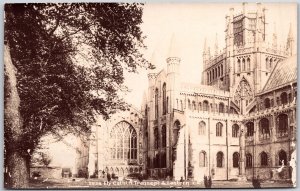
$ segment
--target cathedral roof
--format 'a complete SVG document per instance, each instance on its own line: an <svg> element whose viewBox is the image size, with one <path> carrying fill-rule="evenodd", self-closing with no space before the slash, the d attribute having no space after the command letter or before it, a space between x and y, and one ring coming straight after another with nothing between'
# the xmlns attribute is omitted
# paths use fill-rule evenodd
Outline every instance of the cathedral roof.
<svg viewBox="0 0 300 191"><path fill-rule="evenodd" d="M199 84L189 83L184 82L182 83L181 84L181 92L190 93L196 93L212 95L216 95L228 97L230 92L222 90L213 86Z"/></svg>
<svg viewBox="0 0 300 191"><path fill-rule="evenodd" d="M277 88L287 85L292 82L297 81L297 56L295 55L281 62L278 62L272 72L262 92L265 92L270 91Z"/></svg>

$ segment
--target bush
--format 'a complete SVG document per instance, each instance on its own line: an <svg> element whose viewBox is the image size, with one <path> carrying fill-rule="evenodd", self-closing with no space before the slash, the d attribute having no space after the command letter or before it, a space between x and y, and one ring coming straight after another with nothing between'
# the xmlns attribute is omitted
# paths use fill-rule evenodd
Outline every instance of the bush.
<svg viewBox="0 0 300 191"><path fill-rule="evenodd" d="M205 188L211 188L212 184L212 180L210 176L206 177L208 176L204 176L204 182Z"/></svg>
<svg viewBox="0 0 300 191"><path fill-rule="evenodd" d="M259 178L253 178L252 181L253 187L256 188L261 188L261 186Z"/></svg>
<svg viewBox="0 0 300 191"><path fill-rule="evenodd" d="M111 179L111 175L108 173L107 174L107 180L109 183Z"/></svg>

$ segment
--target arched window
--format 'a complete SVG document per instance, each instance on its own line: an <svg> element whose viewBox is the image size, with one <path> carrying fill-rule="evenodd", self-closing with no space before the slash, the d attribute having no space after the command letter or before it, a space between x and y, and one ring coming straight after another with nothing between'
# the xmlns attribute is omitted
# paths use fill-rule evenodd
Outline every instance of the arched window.
<svg viewBox="0 0 300 191"><path fill-rule="evenodd" d="M155 119L159 118L158 117L158 88L156 88L155 91Z"/></svg>
<svg viewBox="0 0 300 191"><path fill-rule="evenodd" d="M172 145L175 146L176 145L178 140L180 127L181 125L179 121L177 119L174 123L173 132L173 140L172 138L173 142Z"/></svg>
<svg viewBox="0 0 300 191"><path fill-rule="evenodd" d="M270 108L270 100L271 99L267 98L264 100L264 104L266 109L269 108Z"/></svg>
<svg viewBox="0 0 300 191"><path fill-rule="evenodd" d="M166 168L166 153L161 153L161 168Z"/></svg>
<svg viewBox="0 0 300 191"><path fill-rule="evenodd" d="M183 103L181 99L180 101L181 111L183 111Z"/></svg>
<svg viewBox="0 0 300 191"><path fill-rule="evenodd" d="M262 152L260 155L261 161L261 166L268 166L268 156L266 152Z"/></svg>
<svg viewBox="0 0 300 191"><path fill-rule="evenodd" d="M204 100L206 101L203 101L203 111L209 111L209 105L208 101Z"/></svg>
<svg viewBox="0 0 300 191"><path fill-rule="evenodd" d="M217 167L222 168L223 166L223 162L224 156L223 151L222 153L221 151L217 153Z"/></svg>
<svg viewBox="0 0 300 191"><path fill-rule="evenodd" d="M219 113L224 113L225 111L224 103L220 102L222 103L219 103Z"/></svg>
<svg viewBox="0 0 300 191"><path fill-rule="evenodd" d="M284 114L280 114L277 118L276 123L277 121L277 135L279 136L283 136L287 135L288 129L288 115Z"/></svg>
<svg viewBox="0 0 300 191"><path fill-rule="evenodd" d="M218 68L218 76L222 75L220 74L221 70L219 65Z"/></svg>
<svg viewBox="0 0 300 191"><path fill-rule="evenodd" d="M252 155L248 153L246 155L246 167L252 167Z"/></svg>
<svg viewBox="0 0 300 191"><path fill-rule="evenodd" d="M281 103L284 105L288 103L288 97L286 92L282 92L284 93L281 93L280 97L281 99Z"/></svg>
<svg viewBox="0 0 300 191"><path fill-rule="evenodd" d="M271 57L269 64L269 69L272 69L273 61L273 59Z"/></svg>
<svg viewBox="0 0 300 191"><path fill-rule="evenodd" d="M212 78L214 81L215 75L215 70L213 68L212 72L212 76L213 74Z"/></svg>
<svg viewBox="0 0 300 191"><path fill-rule="evenodd" d="M205 167L206 165L206 152L205 151L201 151L199 155L199 167Z"/></svg>
<svg viewBox="0 0 300 191"><path fill-rule="evenodd" d="M245 71L246 67L245 59L243 57L242 62L242 70Z"/></svg>
<svg viewBox="0 0 300 191"><path fill-rule="evenodd" d="M166 83L164 83L162 88L163 98L163 115L167 114L166 113L167 104L166 95Z"/></svg>
<svg viewBox="0 0 300 191"><path fill-rule="evenodd" d="M216 136L222 136L222 127L223 127L222 123L218 122L216 125Z"/></svg>
<svg viewBox="0 0 300 191"><path fill-rule="evenodd" d="M192 103L192 110L195 111L196 109L196 105L194 100Z"/></svg>
<svg viewBox="0 0 300 191"><path fill-rule="evenodd" d="M210 71L210 83L212 80L212 71Z"/></svg>
<svg viewBox="0 0 300 191"><path fill-rule="evenodd" d="M281 164L287 165L287 155L285 151L283 150L281 150L278 155L279 161L279 165L283 165Z"/></svg>
<svg viewBox="0 0 300 191"><path fill-rule="evenodd" d="M210 79L209 72L207 72L207 73L207 82L208 84Z"/></svg>
<svg viewBox="0 0 300 191"><path fill-rule="evenodd" d="M198 105L200 106L198 106L198 110L201 111L202 109L202 105L200 101Z"/></svg>
<svg viewBox="0 0 300 191"><path fill-rule="evenodd" d="M130 162L136 162L137 156L137 134L134 128L128 123L124 121L122 121L118 123L111 129L109 136L110 157L112 159L123 160L127 160Z"/></svg>
<svg viewBox="0 0 300 191"><path fill-rule="evenodd" d="M200 123L199 121L199 125L198 129L199 127L198 134L201 135L205 135L205 132L206 126L205 122L201 121Z"/></svg>
<svg viewBox="0 0 300 191"><path fill-rule="evenodd" d="M232 127L232 137L238 137L239 135L239 126L236 124L235 123Z"/></svg>
<svg viewBox="0 0 300 191"><path fill-rule="evenodd" d="M247 126L247 137L249 137L253 136L254 130L254 123L253 122L249 122L245 125Z"/></svg>
<svg viewBox="0 0 300 191"><path fill-rule="evenodd" d="M247 58L247 70L250 71L251 69L251 67L250 58Z"/></svg>
<svg viewBox="0 0 300 191"><path fill-rule="evenodd" d="M168 113L169 99L169 97L167 97L166 106L166 113ZM178 107L178 103L177 101L177 105Z"/></svg>
<svg viewBox="0 0 300 191"><path fill-rule="evenodd" d="M262 118L264 119L261 119L259 123L260 123L260 139L268 139L270 136L269 121L267 118Z"/></svg>
<svg viewBox="0 0 300 191"><path fill-rule="evenodd" d="M266 58L266 63L265 61L266 67L267 70L269 67L269 60L270 59Z"/></svg>
<svg viewBox="0 0 300 191"><path fill-rule="evenodd" d="M191 104L189 98L188 101L188 109L191 109Z"/></svg>
<svg viewBox="0 0 300 191"><path fill-rule="evenodd" d="M238 152L234 152L233 155L233 168L238 168L239 166L239 153Z"/></svg>
<svg viewBox="0 0 300 191"><path fill-rule="evenodd" d="M240 59L238 59L237 64L237 72L241 72L241 63Z"/></svg>
<svg viewBox="0 0 300 191"><path fill-rule="evenodd" d="M166 125L163 125L162 128L162 147L165 148L166 146Z"/></svg>
<svg viewBox="0 0 300 191"><path fill-rule="evenodd" d="M159 148L159 134L158 129L159 128L155 127L154 132L154 148L157 149Z"/></svg>
<svg viewBox="0 0 300 191"><path fill-rule="evenodd" d="M224 75L223 70L223 65L221 65L221 75Z"/></svg>

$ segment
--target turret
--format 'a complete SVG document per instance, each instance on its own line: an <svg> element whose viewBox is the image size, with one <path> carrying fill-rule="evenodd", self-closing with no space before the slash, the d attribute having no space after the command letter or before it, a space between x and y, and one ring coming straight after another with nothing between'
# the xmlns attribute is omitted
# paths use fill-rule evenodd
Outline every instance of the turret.
<svg viewBox="0 0 300 191"><path fill-rule="evenodd" d="M171 41L167 59L166 58L167 66L167 82L166 86L167 92L167 96L169 101L168 106L168 111L172 111L172 108L176 108L176 97L177 99L179 95L180 81L180 63L181 61L179 53L179 47L177 44L177 40L174 34L172 35Z"/></svg>

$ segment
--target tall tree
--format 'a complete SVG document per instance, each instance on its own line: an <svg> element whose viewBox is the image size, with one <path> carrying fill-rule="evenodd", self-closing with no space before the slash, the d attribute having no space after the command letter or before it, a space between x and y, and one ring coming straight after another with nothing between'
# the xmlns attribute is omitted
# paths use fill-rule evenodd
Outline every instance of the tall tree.
<svg viewBox="0 0 300 191"><path fill-rule="evenodd" d="M12 60L16 73L6 70L7 66L5 61L5 161L6 173L5 186L11 188L23 188L28 187L30 156L37 146L41 137L50 132L57 134L62 132L79 134L83 132L89 132L90 126L94 121L95 112L107 118L119 109L126 109L126 104L118 95L119 91L125 91L123 70L136 72L138 67L150 67L140 51L144 46L143 41L144 37L140 28L142 21L142 4L114 3L81 3L69 4L64 4L5 4L5 44L9 47ZM13 78L16 74L16 84L10 83ZM18 96L12 97L19 94L19 103L15 102ZM23 167L18 170L13 170L19 165ZM9 114L17 115L16 119ZM18 179L23 174L22 181Z"/></svg>

